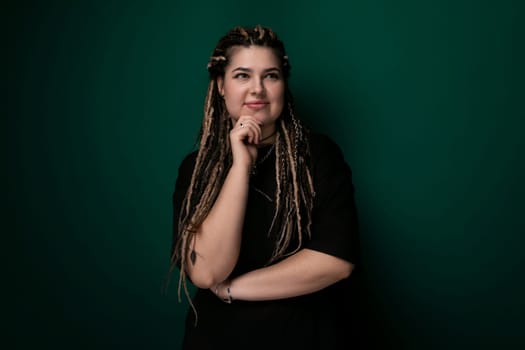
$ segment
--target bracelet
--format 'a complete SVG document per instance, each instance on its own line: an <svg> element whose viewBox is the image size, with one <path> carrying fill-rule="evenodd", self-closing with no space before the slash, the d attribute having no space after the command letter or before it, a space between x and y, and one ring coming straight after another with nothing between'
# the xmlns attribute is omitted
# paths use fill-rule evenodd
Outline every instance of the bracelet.
<svg viewBox="0 0 525 350"><path fill-rule="evenodd" d="M217 284L215 287L215 294L224 302L228 304L231 304L233 300L233 296L232 298L230 287L226 287L227 295L227 297L222 298L219 294L219 285L221 284Z"/></svg>
<svg viewBox="0 0 525 350"><path fill-rule="evenodd" d="M226 298L222 298L222 301L228 304L231 304L233 300L230 289L229 285L226 289L227 293L227 297Z"/></svg>

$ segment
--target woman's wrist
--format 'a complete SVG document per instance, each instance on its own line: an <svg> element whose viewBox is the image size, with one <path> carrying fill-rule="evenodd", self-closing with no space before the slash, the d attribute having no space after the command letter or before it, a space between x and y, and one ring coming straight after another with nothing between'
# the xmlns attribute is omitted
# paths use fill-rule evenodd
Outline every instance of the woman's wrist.
<svg viewBox="0 0 525 350"><path fill-rule="evenodd" d="M231 282L228 280L225 281L220 283L216 285L213 291L216 296L224 302L230 304L234 301L231 290Z"/></svg>
<svg viewBox="0 0 525 350"><path fill-rule="evenodd" d="M243 176L247 176L248 180L251 172L252 166L252 164L247 162L246 163L242 162L236 162L234 161L230 169L230 172L235 172L233 173L239 172Z"/></svg>

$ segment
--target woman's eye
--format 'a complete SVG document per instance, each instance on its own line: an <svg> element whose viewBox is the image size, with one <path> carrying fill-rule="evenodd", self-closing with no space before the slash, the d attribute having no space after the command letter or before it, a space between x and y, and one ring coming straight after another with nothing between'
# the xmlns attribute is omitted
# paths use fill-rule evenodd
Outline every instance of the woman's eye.
<svg viewBox="0 0 525 350"><path fill-rule="evenodd" d="M248 78L248 74L244 73L239 73L233 76L235 77L233 78L238 79L244 79Z"/></svg>
<svg viewBox="0 0 525 350"><path fill-rule="evenodd" d="M276 73L269 73L266 75L266 79L267 78L274 80L277 80L281 77Z"/></svg>

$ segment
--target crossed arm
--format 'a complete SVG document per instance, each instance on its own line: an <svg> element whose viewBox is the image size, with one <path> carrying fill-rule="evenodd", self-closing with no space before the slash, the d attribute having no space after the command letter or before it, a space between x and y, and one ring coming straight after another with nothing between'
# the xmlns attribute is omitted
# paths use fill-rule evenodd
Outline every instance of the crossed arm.
<svg viewBox="0 0 525 350"><path fill-rule="evenodd" d="M350 276L353 269L353 264L333 256L309 249L303 249L276 264L249 272L239 276L229 281L225 281L212 289L222 300L230 296L234 299L255 301L279 299L309 294L320 290ZM230 294L227 293L226 288L230 288Z"/></svg>
<svg viewBox="0 0 525 350"><path fill-rule="evenodd" d="M192 243L192 259L186 270L193 283L199 288L210 289L222 298L227 297L226 288L230 288L231 296L237 300L270 300L297 296L312 293L322 289L349 276L353 269L353 265L347 261L324 253L308 249L303 249L278 263L246 273L231 280L227 280L239 256L243 223L246 207L249 185L249 176L246 168L233 166L230 170L226 178L218 198L208 216L199 229Z"/></svg>

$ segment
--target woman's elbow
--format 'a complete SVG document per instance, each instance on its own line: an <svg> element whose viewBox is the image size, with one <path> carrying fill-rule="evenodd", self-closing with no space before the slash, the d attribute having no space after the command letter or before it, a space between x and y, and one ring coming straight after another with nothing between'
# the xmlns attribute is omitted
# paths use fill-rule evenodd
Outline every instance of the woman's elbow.
<svg viewBox="0 0 525 350"><path fill-rule="evenodd" d="M341 261L341 263L338 269L337 270L337 274L338 280L342 280L350 277L351 274L354 269L354 264L351 263L347 261Z"/></svg>
<svg viewBox="0 0 525 350"><path fill-rule="evenodd" d="M192 271L188 271L188 275L193 285L201 289L209 289L224 281L228 276L219 275L214 271L206 269L197 269L193 268Z"/></svg>
<svg viewBox="0 0 525 350"><path fill-rule="evenodd" d="M214 277L210 272L194 269L191 270L193 271L188 271L188 276L191 281L193 285L201 289L209 289L216 285L218 283Z"/></svg>

